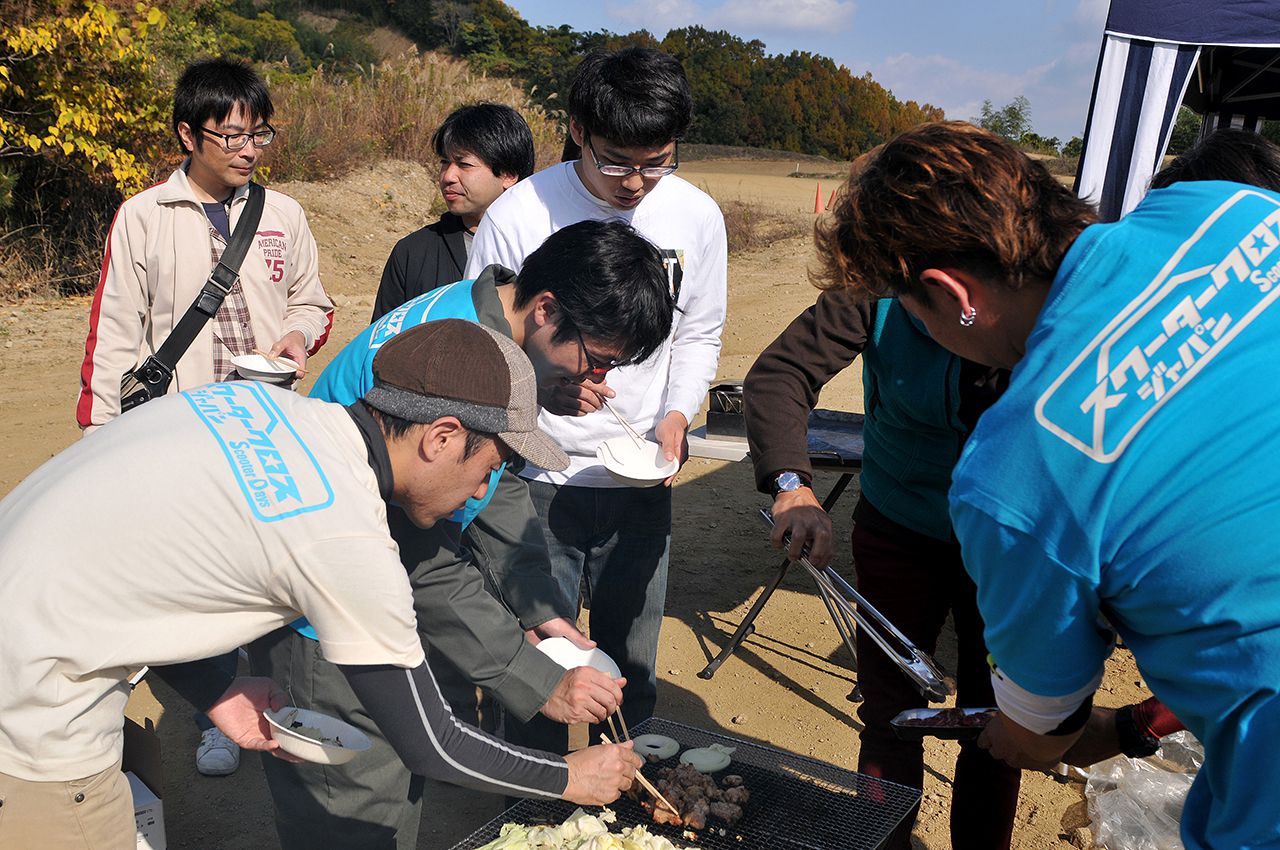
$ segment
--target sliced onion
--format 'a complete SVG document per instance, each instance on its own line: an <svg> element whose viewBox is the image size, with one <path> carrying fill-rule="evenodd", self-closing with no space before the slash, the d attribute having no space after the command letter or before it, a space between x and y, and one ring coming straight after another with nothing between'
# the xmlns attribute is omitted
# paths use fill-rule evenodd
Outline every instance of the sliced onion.
<svg viewBox="0 0 1280 850"><path fill-rule="evenodd" d="M635 752L642 756L654 756L660 759L666 759L672 757L679 751L680 745L676 740L667 736L655 734L644 734L637 736L633 739Z"/></svg>
<svg viewBox="0 0 1280 850"><path fill-rule="evenodd" d="M683 752L680 757L681 763L688 764L701 773L712 773L726 768L731 762L730 756L734 749L713 743L710 747L689 749Z"/></svg>

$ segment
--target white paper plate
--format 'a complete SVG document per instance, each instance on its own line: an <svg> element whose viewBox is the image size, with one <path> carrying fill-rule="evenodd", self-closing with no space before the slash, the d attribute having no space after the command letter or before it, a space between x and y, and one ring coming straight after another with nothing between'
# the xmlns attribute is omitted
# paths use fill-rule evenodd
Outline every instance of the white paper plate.
<svg viewBox="0 0 1280 850"><path fill-rule="evenodd" d="M630 486L644 487L657 485L678 471L679 464L677 459L667 460L660 445L656 442L645 440L639 446L629 435L609 439L597 446L597 457L609 472L619 481Z"/></svg>
<svg viewBox="0 0 1280 850"><path fill-rule="evenodd" d="M335 765L350 762L359 752L371 748L371 741L362 731L339 719L316 712L291 706L287 706L277 711L264 711L263 715L271 726L272 738L279 742L282 750L310 762ZM342 742L338 743L324 743L289 727L296 723L318 730L323 737Z"/></svg>
<svg viewBox="0 0 1280 850"><path fill-rule="evenodd" d="M588 650L580 648L566 637L552 637L541 640L535 647L566 669L587 666L605 673L615 679L621 677L620 668L609 655L597 648Z"/></svg>
<svg viewBox="0 0 1280 850"><path fill-rule="evenodd" d="M292 377L298 369L298 365L288 358L280 356L272 360L258 354L246 354L233 357L231 363L242 377L253 380L278 383Z"/></svg>

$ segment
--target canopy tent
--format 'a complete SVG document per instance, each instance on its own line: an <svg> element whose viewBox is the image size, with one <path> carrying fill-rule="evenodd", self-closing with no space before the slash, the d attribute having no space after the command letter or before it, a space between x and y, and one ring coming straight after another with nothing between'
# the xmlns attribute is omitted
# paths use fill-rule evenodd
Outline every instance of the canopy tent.
<svg viewBox="0 0 1280 850"><path fill-rule="evenodd" d="M1097 202L1103 220L1115 220L1139 203L1168 146L1179 106L1184 103L1203 116L1205 129L1230 126L1259 130L1263 119L1280 119L1280 0L1111 0L1084 138L1084 146L1076 183L1077 194Z"/></svg>

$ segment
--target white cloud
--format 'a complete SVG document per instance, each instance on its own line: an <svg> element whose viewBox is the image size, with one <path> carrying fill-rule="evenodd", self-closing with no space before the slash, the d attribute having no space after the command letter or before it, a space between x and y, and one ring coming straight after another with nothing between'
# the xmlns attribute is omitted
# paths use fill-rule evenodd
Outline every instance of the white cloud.
<svg viewBox="0 0 1280 850"><path fill-rule="evenodd" d="M1104 28L1109 8L1109 0L1079 0L1073 15L1075 22L1090 31L1096 33L1100 36Z"/></svg>
<svg viewBox="0 0 1280 850"><path fill-rule="evenodd" d="M632 28L646 28L660 38L670 29L678 28L695 23L700 16L697 6L690 0L635 0L635 2L619 3L607 3L606 9L610 17Z"/></svg>
<svg viewBox="0 0 1280 850"><path fill-rule="evenodd" d="M660 38L670 29L696 24L711 29L724 29L746 38L766 32L838 32L849 28L856 11L856 3L851 0L724 0L717 5L701 8L691 0L635 0L627 3L610 3L605 7L612 18L629 27L642 27L648 29Z"/></svg>
<svg viewBox="0 0 1280 850"><path fill-rule="evenodd" d="M888 58L873 71L874 77L900 98L930 103L945 110L949 118L967 120L976 115L983 99L989 99L1000 107L1028 89L1047 69L1047 65L1022 73L1015 73L977 68L950 57L936 54L925 56L903 53Z"/></svg>
<svg viewBox="0 0 1280 850"><path fill-rule="evenodd" d="M1022 94L1030 100L1032 123L1035 131L1046 136L1057 136L1063 141L1082 132L1092 83L1093 59L1073 50L1046 63L1017 72L979 68L950 57L937 54L922 56L906 53L890 57L872 71L876 79L894 92L898 98L926 102L943 109L949 119L969 120L979 115L982 102L989 99L998 109Z"/></svg>
<svg viewBox="0 0 1280 850"><path fill-rule="evenodd" d="M718 21L718 25L731 30L736 28L762 30L817 31L828 32L844 30L852 21L856 10L856 4L850 0L727 0L722 5L711 12L711 16Z"/></svg>

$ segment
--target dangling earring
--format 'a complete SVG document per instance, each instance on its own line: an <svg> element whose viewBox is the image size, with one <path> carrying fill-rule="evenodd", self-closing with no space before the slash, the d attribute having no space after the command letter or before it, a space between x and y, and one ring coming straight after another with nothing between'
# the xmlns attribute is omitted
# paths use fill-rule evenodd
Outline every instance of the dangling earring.
<svg viewBox="0 0 1280 850"><path fill-rule="evenodd" d="M972 327L977 317L977 309L972 307L962 313L959 319L960 325L964 327Z"/></svg>

